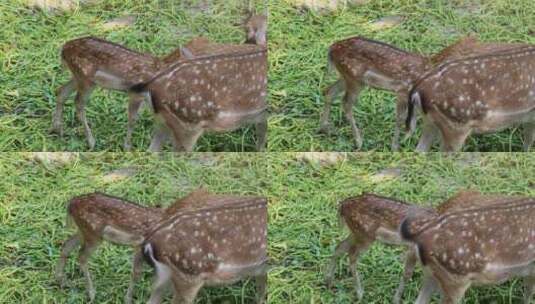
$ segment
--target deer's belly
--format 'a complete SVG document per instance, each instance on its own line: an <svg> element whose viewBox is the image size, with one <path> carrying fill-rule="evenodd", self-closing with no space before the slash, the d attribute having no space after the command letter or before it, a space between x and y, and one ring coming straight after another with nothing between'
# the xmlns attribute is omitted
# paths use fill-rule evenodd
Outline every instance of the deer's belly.
<svg viewBox="0 0 535 304"><path fill-rule="evenodd" d="M529 275L535 270L533 262L529 262L524 264L511 265L492 263L487 264L484 270L481 274L473 275L472 280L480 284L497 284L502 283L512 278L517 277L521 277Z"/></svg>
<svg viewBox="0 0 535 304"><path fill-rule="evenodd" d="M489 111L481 120L474 124L474 132L480 134L485 133L494 132L516 125L532 121L535 121L535 105L534 107L526 109L515 111Z"/></svg>
<svg viewBox="0 0 535 304"><path fill-rule="evenodd" d="M206 284L210 286L214 286L226 284L231 284L242 279L265 273L267 269L267 264L265 260L263 260L257 263L247 264L233 264L221 263L213 274L206 274Z"/></svg>
<svg viewBox="0 0 535 304"><path fill-rule="evenodd" d="M364 73L363 77L363 81L369 86L379 89L384 89L388 90L397 91L406 88L407 84L402 80L397 79L389 77L375 71L369 70Z"/></svg>
<svg viewBox="0 0 535 304"><path fill-rule="evenodd" d="M244 124L248 123L252 123L258 121L261 115L265 113L266 109L264 108L247 111L222 111L217 114L216 118L210 121L205 123L205 127L210 130L217 132L221 131L220 132L237 129Z"/></svg>

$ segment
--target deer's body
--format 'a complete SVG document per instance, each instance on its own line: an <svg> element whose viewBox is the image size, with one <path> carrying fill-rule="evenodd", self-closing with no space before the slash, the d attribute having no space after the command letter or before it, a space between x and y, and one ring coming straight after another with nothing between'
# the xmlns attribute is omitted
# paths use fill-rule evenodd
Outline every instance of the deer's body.
<svg viewBox="0 0 535 304"><path fill-rule="evenodd" d="M430 148L435 133L439 132L442 140L442 150L447 151L456 151L461 149L467 137L472 133L477 134L495 132L514 125L522 124L525 128L524 149L529 150L535 138L535 46L524 46L501 52L466 58L445 63L427 73L414 87L410 92L408 123L413 115L415 106L420 107L425 117L424 133L417 149L424 151Z"/></svg>
<svg viewBox="0 0 535 304"><path fill-rule="evenodd" d="M247 277L255 277L257 286L257 303L265 303L267 278L267 203L265 198L251 197L226 196L221 198L216 206L193 210L178 212L158 225L144 243L143 250L145 258L156 270L157 277L154 283L149 304L160 303L164 291L167 285L172 282L174 289L174 303L193 303L198 292L203 286L229 284Z"/></svg>
<svg viewBox="0 0 535 304"><path fill-rule="evenodd" d="M339 217L350 231L350 235L338 245L326 271L326 283L331 285L336 265L336 259L347 252L350 259L349 267L354 279L357 296L360 300L364 294L356 266L359 256L363 253L376 241L386 244L407 247L403 275L392 303L400 303L406 281L410 279L417 261L417 256L413 246L402 239L399 233L399 226L408 215L417 215L425 217L430 217L448 212L490 205L508 200L513 200L517 197L490 195L484 195L477 191L469 190L462 190L448 200L442 203L435 209L411 205L401 201L372 194L365 194L347 199L341 202L339 212Z"/></svg>
<svg viewBox="0 0 535 304"><path fill-rule="evenodd" d="M229 47L228 52L222 54L198 57L180 62L161 72L152 80L144 84L133 87L132 91L149 93L157 119L165 124L155 131L156 135L166 133L160 128L165 128L171 132L176 150L185 151L191 151L199 137L206 131L220 132L233 130L247 123L256 123L258 137L257 148L261 150L265 147L267 124L266 119L267 105L266 101L267 89L267 56L266 49L260 46L246 44ZM161 144L150 144L157 147Z"/></svg>
<svg viewBox="0 0 535 304"><path fill-rule="evenodd" d="M392 142L392 149L395 151L399 149L400 132L406 115L408 94L415 82L428 70L437 64L471 55L482 54L501 51L521 46L520 44L481 43L472 37L464 38L444 49L439 53L431 57L405 51L384 43L360 37L355 37L337 42L330 47L328 55L329 61L337 70L341 78L327 89L325 93L326 101L320 121L320 130L328 131L330 126L328 121L333 98L341 91L345 91L343 102L344 117L350 122L357 149L362 146L362 137L353 116L353 105L358 99L361 89L367 86L379 89L393 91L396 95L396 126ZM412 133L412 128L407 137Z"/></svg>
<svg viewBox="0 0 535 304"><path fill-rule="evenodd" d="M144 240L144 235L161 219L165 212L163 209L145 207L114 197L99 192L72 198L68 206L68 216L75 224L78 231L63 244L59 261L56 270L56 278L63 286L65 264L70 252L80 245L81 247L78 258L79 265L86 279L90 300L93 301L96 293L88 267L89 258L103 240L120 245L131 246L135 248L135 254L132 267L132 277L125 300L126 303L131 303L134 284L139 275L142 259L140 246Z"/></svg>
<svg viewBox="0 0 535 304"><path fill-rule="evenodd" d="M443 297L443 303L451 304L460 302L468 288L473 284L497 284L516 276L525 277L525 288L524 303L528 304L535 290L535 272L533 266L535 259L535 225L532 219L535 215L535 199L518 197L510 198L504 197L487 207L479 207L449 212L439 216L428 218L411 217L402 222L400 230L404 239L417 245L419 259L425 268L425 281L416 303L428 303L434 289L439 287Z"/></svg>

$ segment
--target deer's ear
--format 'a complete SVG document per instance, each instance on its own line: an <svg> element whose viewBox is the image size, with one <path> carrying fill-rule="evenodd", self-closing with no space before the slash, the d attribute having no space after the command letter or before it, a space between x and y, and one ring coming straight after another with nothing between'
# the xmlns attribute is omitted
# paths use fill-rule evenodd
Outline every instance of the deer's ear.
<svg viewBox="0 0 535 304"><path fill-rule="evenodd" d="M181 57L182 57L186 59L194 59L195 57L191 51L187 48L185 47L181 47L180 49L180 53Z"/></svg>

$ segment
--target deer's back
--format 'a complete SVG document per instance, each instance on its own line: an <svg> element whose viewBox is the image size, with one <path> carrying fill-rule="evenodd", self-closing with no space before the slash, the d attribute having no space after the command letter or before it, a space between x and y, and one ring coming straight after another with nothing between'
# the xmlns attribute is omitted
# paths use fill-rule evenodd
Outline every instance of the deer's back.
<svg viewBox="0 0 535 304"><path fill-rule="evenodd" d="M194 124L204 123L209 124L216 123L221 125L208 125L214 129L224 129L227 123L231 124L236 120L266 109L267 79L267 54L264 48L253 45L237 45L233 52L198 58L181 62L159 74L157 78L150 83L149 87L156 112L160 112L166 108L182 121L187 123Z"/></svg>
<svg viewBox="0 0 535 304"><path fill-rule="evenodd" d="M124 79L126 81L125 86L132 85L143 82L153 77L158 70L159 66L159 60L154 56L134 51L118 44L94 37L84 37L67 42L63 47L62 52L62 59L73 73L93 79L97 72L107 74Z"/></svg>
<svg viewBox="0 0 535 304"><path fill-rule="evenodd" d="M72 198L69 203L68 208L68 213L76 223L78 227L88 229L97 232L107 226L111 226L118 229L123 229L127 231L132 231L143 234L147 231L162 218L164 211L158 208L149 208L115 197L100 193L93 193Z"/></svg>
<svg viewBox="0 0 535 304"><path fill-rule="evenodd" d="M361 77L363 73L370 69L376 70L382 74L399 80L411 82L415 81L425 71L426 65L426 59L422 56L405 51L388 44L360 37L354 37L334 43L330 48L330 58L340 72L355 77Z"/></svg>
<svg viewBox="0 0 535 304"><path fill-rule="evenodd" d="M160 261L164 260L171 263L182 272L195 275L203 273L207 274L254 265L264 262L267 257L267 203L265 199L256 199L243 202L238 204L230 203L200 210L191 210L180 212L170 219L160 224L154 232L145 241L154 245L156 259Z"/></svg>
<svg viewBox="0 0 535 304"><path fill-rule="evenodd" d="M524 263L529 263L535 259L535 251L532 245L535 241L535 223L532 219L535 214L535 201L532 197L512 202L490 206L484 208L464 210L448 213L427 221L415 221L412 228L415 233L417 242L424 260L433 259L449 271L453 273L462 274L475 273L484 271L489 267L504 265L520 265Z"/></svg>
<svg viewBox="0 0 535 304"><path fill-rule="evenodd" d="M449 119L458 123L462 123L490 121L498 116L505 115L515 116L527 113L535 108L535 74L531 67L535 66L535 47L525 47L499 53L451 61L441 65L427 74L415 85L413 92L418 93L421 99L424 112L428 110L436 110Z"/></svg>

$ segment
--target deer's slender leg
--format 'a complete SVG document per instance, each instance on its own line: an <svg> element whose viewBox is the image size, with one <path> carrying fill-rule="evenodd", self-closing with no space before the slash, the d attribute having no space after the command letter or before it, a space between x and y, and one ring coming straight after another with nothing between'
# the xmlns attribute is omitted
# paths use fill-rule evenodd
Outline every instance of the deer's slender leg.
<svg viewBox="0 0 535 304"><path fill-rule="evenodd" d="M343 102L343 108L345 117L351 126L356 146L359 151L362 146L362 138L361 133L356 124L355 119L353 115L353 107L355 103L356 103L362 87L360 84L355 82L350 84L346 82L346 90Z"/></svg>
<svg viewBox="0 0 535 304"><path fill-rule="evenodd" d="M362 300L363 294L364 294L364 290L361 284L360 276L357 269L357 264L360 253L364 252L368 249L372 242L371 240L366 238L362 238L355 243L350 249L349 254L349 265L353 278L355 286L355 290L359 301Z"/></svg>
<svg viewBox="0 0 535 304"><path fill-rule="evenodd" d="M453 129L440 128L442 136L442 151L447 152L456 152L461 150L464 143L466 139L470 133L470 130L463 130L457 129L453 130Z"/></svg>
<svg viewBox="0 0 535 304"><path fill-rule="evenodd" d="M523 129L523 133L524 145L523 147L524 151L529 152L532 146L535 141L535 122L532 122L524 124Z"/></svg>
<svg viewBox="0 0 535 304"><path fill-rule="evenodd" d="M179 130L173 130L175 137L175 150L178 152L182 151L185 152L189 152L193 151L193 148L199 137L203 134L204 130L202 128L198 128L188 129L184 128Z"/></svg>
<svg viewBox="0 0 535 304"><path fill-rule="evenodd" d="M79 255L78 259L80 267L86 279L86 280L90 302L93 302L96 294L96 291L92 281L88 266L88 261L90 257L99 244L98 240L84 238L82 244Z"/></svg>
<svg viewBox="0 0 535 304"><path fill-rule="evenodd" d="M175 295L173 303L176 304L193 304L198 293L201 288L202 288L203 284L202 282L185 282L184 280L178 279L173 278L173 282L175 291Z"/></svg>
<svg viewBox="0 0 535 304"><path fill-rule="evenodd" d="M415 250L411 248L409 248L406 253L406 256L404 266L404 272L394 298L393 303L397 304L401 303L401 300L405 286L405 282L409 280L412 276L417 260L417 256Z"/></svg>
<svg viewBox="0 0 535 304"><path fill-rule="evenodd" d="M350 235L345 239L338 244L333 255L330 260L325 271L325 281L326 285L330 288L331 287L334 276L337 260L343 255L350 252L351 247L353 247L355 243L354 238Z"/></svg>
<svg viewBox="0 0 535 304"><path fill-rule="evenodd" d="M415 304L428 304L434 291L437 290L437 286L436 282L432 276L428 274L425 274L423 280L423 284L421 288L416 301Z"/></svg>
<svg viewBox="0 0 535 304"><path fill-rule="evenodd" d="M255 124L255 129L257 141L256 146L256 151L260 152L265 151L267 142L267 136L268 126L267 117L267 113L263 113L258 119L258 120Z"/></svg>
<svg viewBox="0 0 535 304"><path fill-rule="evenodd" d="M164 124L166 123L156 121L154 127L154 129L152 138L148 151L151 152L159 152L162 150L163 144L169 140L170 136L170 131L166 125Z"/></svg>
<svg viewBox="0 0 535 304"><path fill-rule="evenodd" d="M125 298L125 304L129 304L132 303L133 293L134 287L140 276L142 270L143 262L143 255L141 249L137 248L134 255L132 263L132 271L131 278Z"/></svg>
<svg viewBox="0 0 535 304"><path fill-rule="evenodd" d="M408 108L407 101L408 97L407 93L402 92L398 92L397 96L396 105L396 122L393 139L392 140L392 151L399 151L400 145L400 132L404 125L405 120L407 113L407 106ZM408 131L409 133L412 131Z"/></svg>
<svg viewBox="0 0 535 304"><path fill-rule="evenodd" d="M125 151L131 151L131 142L133 130L138 117L139 108L145 99L145 96L140 94L135 94L131 93L129 98L128 113L127 132L124 144Z"/></svg>
<svg viewBox="0 0 535 304"><path fill-rule="evenodd" d="M258 304L262 304L266 303L267 299L266 300L267 294L267 283L268 277L266 272L262 273L262 274L255 276L256 294L256 303Z"/></svg>
<svg viewBox="0 0 535 304"><path fill-rule="evenodd" d="M92 134L91 130L87 121L85 109L88 100L94 86L90 84L84 84L78 81L78 90L75 99L77 117L82 124L83 125L86 138L87 138L88 144L91 150L95 147L95 140Z"/></svg>
<svg viewBox="0 0 535 304"><path fill-rule="evenodd" d="M56 105L55 111L53 115L53 125L51 131L58 133L61 137L63 134L63 112L65 100L74 92L77 86L75 79L74 78L59 88L57 92Z"/></svg>
<svg viewBox="0 0 535 304"><path fill-rule="evenodd" d="M438 128L432 123L424 118L424 124L422 134L417 145L416 150L418 152L428 152L431 148L433 144L435 138L438 136L439 132Z"/></svg>
<svg viewBox="0 0 535 304"><path fill-rule="evenodd" d="M151 295L149 299L148 304L160 304L162 300L162 297L166 289L169 285L171 277L171 270L163 264L158 263L156 266L156 274L154 282L151 291ZM176 296L176 291L174 291L174 292Z"/></svg>
<svg viewBox="0 0 535 304"><path fill-rule="evenodd" d="M523 281L524 285L524 304L530 304L532 298L534 293L535 293L535 278L534 274L529 276L525 277Z"/></svg>
<svg viewBox="0 0 535 304"><path fill-rule="evenodd" d="M343 79L339 79L334 83L327 88L324 93L325 98L325 102L323 111L320 116L320 129L319 131L326 134L330 134L332 127L329 122L332 103L335 97L344 90L345 87Z"/></svg>
<svg viewBox="0 0 535 304"><path fill-rule="evenodd" d="M81 238L79 234L77 233L66 240L62 246L60 256L58 263L56 267L55 276L57 281L62 288L64 285L64 270L67 259L70 254L76 247L80 245Z"/></svg>

